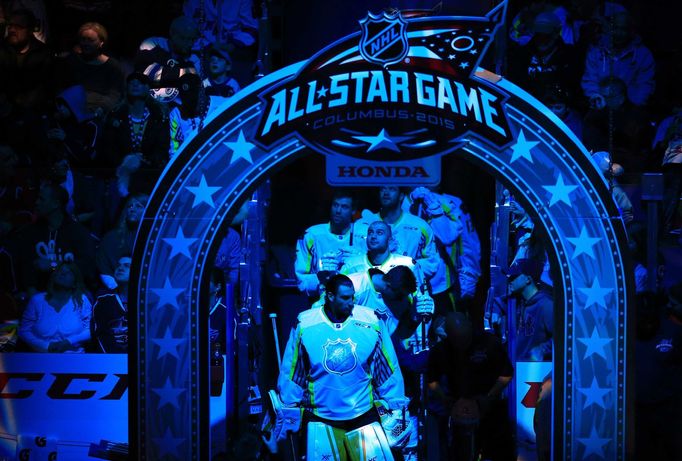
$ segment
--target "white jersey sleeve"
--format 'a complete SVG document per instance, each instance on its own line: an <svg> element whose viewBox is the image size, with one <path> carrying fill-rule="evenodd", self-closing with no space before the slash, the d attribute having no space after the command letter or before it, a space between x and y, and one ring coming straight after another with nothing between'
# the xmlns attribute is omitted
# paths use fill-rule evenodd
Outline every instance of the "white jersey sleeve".
<svg viewBox="0 0 682 461"><path fill-rule="evenodd" d="M280 397L283 403L289 405L297 405L303 403L307 371L302 359L301 340L301 328L300 323L291 331L283 356L277 385Z"/></svg>
<svg viewBox="0 0 682 461"><path fill-rule="evenodd" d="M330 230L329 222L312 226L306 230L302 238L296 244L296 256L294 266L299 289L309 295L315 295L318 289L319 281L316 274L321 270L321 260L326 255L332 255L338 259L338 268L344 263L345 259L353 255L366 253L366 228L360 223L353 223L348 231L342 235L333 234Z"/></svg>

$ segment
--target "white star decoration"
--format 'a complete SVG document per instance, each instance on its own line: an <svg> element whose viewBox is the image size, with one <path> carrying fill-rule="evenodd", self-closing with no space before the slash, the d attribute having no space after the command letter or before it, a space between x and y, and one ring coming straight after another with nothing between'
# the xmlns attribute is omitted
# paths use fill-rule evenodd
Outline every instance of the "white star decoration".
<svg viewBox="0 0 682 461"><path fill-rule="evenodd" d="M159 396L159 401L157 405L157 409L161 408L165 405L169 404L179 410L179 406L177 400L180 394L186 390L183 388L174 388L171 383L169 378L167 377L165 384L162 388L151 388L152 391Z"/></svg>
<svg viewBox="0 0 682 461"><path fill-rule="evenodd" d="M239 158L243 159L249 163L254 164L251 156L251 152L255 147L255 145L247 141L242 130L240 130L237 141L224 143L228 148L232 150L233 154L230 160L230 165L234 164Z"/></svg>
<svg viewBox="0 0 682 461"><path fill-rule="evenodd" d="M168 454L172 456L177 459L178 457L178 447L186 438L179 438L173 437L171 430L167 427L163 437L159 437L153 438L154 442L158 448L157 459L161 459Z"/></svg>
<svg viewBox="0 0 682 461"><path fill-rule="evenodd" d="M604 348L607 344L613 340L613 338L600 338L595 327L590 337L584 338L576 338L586 346L586 351L584 356L584 360L594 354L599 354L602 358L606 359L606 354Z"/></svg>
<svg viewBox="0 0 682 461"><path fill-rule="evenodd" d="M584 288L579 288L579 291L587 296L587 299L585 303L584 308L590 307L591 305L596 304L604 308L607 308L605 298L609 294L615 289L611 288L601 288L598 278L595 277L592 286Z"/></svg>
<svg viewBox="0 0 682 461"><path fill-rule="evenodd" d="M585 445L585 451L581 459L587 459L590 455L594 454L601 458L604 458L603 447L611 440L608 438L600 438L597 433L594 425L591 430L589 438L576 438L581 444Z"/></svg>
<svg viewBox="0 0 682 461"><path fill-rule="evenodd" d="M533 164L533 160L530 152L532 148L540 143L536 141L527 141L523 130L520 130L517 138L517 142L512 147L512 156L510 162L511 164L520 158L524 158Z"/></svg>
<svg viewBox="0 0 682 461"><path fill-rule="evenodd" d="M215 205L212 196L216 192L221 189L221 187L215 186L208 186L204 175L202 173L201 179L198 186L187 186L186 189L190 191L194 195L194 199L193 203L192 208L194 208L200 204L204 203L208 204L211 208L215 208Z"/></svg>
<svg viewBox="0 0 682 461"><path fill-rule="evenodd" d="M154 339L151 340L159 347L157 358L161 358L166 355L171 355L176 358L180 358L177 349L180 343L184 342L186 340L183 338L173 338L170 331L170 328L167 327L163 337L164 338Z"/></svg>
<svg viewBox="0 0 682 461"><path fill-rule="evenodd" d="M601 238L588 237L586 229L584 225L578 237L571 238L567 238L568 241L575 246L575 250L571 258L574 259L581 254L585 254L594 259L595 257L593 247L596 244L601 241Z"/></svg>
<svg viewBox="0 0 682 461"><path fill-rule="evenodd" d="M371 145L367 148L367 152L371 152L378 149L385 148L396 152L400 152L398 145L401 142L412 138L410 137L399 136L391 137L383 128L377 135L373 136L352 136L354 138L367 143Z"/></svg>
<svg viewBox="0 0 682 461"><path fill-rule="evenodd" d="M176 237L172 238L168 237L162 239L163 241L172 247L171 254L169 259L171 259L177 255L181 254L191 259L192 258L189 247L198 239L196 238L186 238L184 235L181 227L179 227L177 232Z"/></svg>
<svg viewBox="0 0 682 461"><path fill-rule="evenodd" d="M563 202L568 205L572 207L572 203L570 199L569 194L575 190L579 186L571 185L565 185L562 175L558 175L557 181L555 185L543 185L542 187L552 194L551 195L549 205L550 207L554 205L559 202Z"/></svg>
<svg viewBox="0 0 682 461"><path fill-rule="evenodd" d="M585 401L583 405L583 409L585 409L589 406L593 404L600 406L603 409L605 409L604 396L609 393L612 389L604 388L600 388L597 381L596 377L594 376L590 387L584 388L578 388L578 391L586 396Z"/></svg>
<svg viewBox="0 0 682 461"><path fill-rule="evenodd" d="M152 288L151 291L156 294L159 298L157 305L158 309L166 305L169 305L176 309L178 308L177 297L183 290L182 288L172 288L170 281L167 277L163 287L164 288Z"/></svg>

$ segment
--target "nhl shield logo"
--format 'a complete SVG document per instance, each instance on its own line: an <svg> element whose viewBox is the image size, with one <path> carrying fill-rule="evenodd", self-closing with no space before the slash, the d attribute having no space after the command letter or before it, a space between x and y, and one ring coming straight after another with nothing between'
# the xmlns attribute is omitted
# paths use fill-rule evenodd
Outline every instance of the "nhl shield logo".
<svg viewBox="0 0 682 461"><path fill-rule="evenodd" d="M324 346L324 354L323 367L330 373L340 375L346 374L354 370L357 365L356 344L349 338L344 340L339 339L332 341L328 339Z"/></svg>
<svg viewBox="0 0 682 461"><path fill-rule="evenodd" d="M409 48L406 31L407 23L398 12L390 15L384 12L378 16L368 12L368 16L360 22L362 33L359 48L360 53L366 61L386 66L399 62L404 59L407 55Z"/></svg>

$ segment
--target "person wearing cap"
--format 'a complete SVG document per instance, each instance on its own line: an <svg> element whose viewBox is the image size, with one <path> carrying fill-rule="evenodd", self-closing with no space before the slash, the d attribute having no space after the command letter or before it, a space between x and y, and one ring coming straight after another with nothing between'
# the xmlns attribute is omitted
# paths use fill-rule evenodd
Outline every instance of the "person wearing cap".
<svg viewBox="0 0 682 461"><path fill-rule="evenodd" d="M240 90L240 85L231 75L232 62L227 45L223 43L215 43L208 47L207 51L209 56L208 67L208 77L204 79L203 84L206 89L206 94L224 97L230 97Z"/></svg>
<svg viewBox="0 0 682 461"><path fill-rule="evenodd" d="M549 85L558 85L568 91L577 92L580 76L576 71L575 64L577 57L573 47L564 43L561 39L561 23L558 17L552 12L541 12L534 19L532 25L532 37L526 46L520 47L515 49L509 62L508 76L511 80L536 97L541 97L545 87Z"/></svg>
<svg viewBox="0 0 682 461"><path fill-rule="evenodd" d="M392 268L385 274L377 272L375 287L380 294L384 305L387 309L383 315L378 310L374 310L379 319L385 318L385 322L391 321L394 325L387 325L388 331L392 332L391 337L405 384L405 394L410 400L406 415L382 415L382 424L389 435L389 441L392 436L401 441L395 445L399 445L403 459L415 459L417 454L418 436L418 415L423 406L419 375L425 372L430 348L424 348L427 339L422 340L422 334L426 332L429 339L436 336L436 322L429 321L434 315L434 302L428 294L420 292L414 272L407 266L398 265ZM394 423L402 424L403 431L395 430L398 425ZM428 330L421 330L422 321ZM391 315L390 320L385 314Z"/></svg>
<svg viewBox="0 0 682 461"><path fill-rule="evenodd" d="M168 118L160 107L149 94L150 78L142 72L132 72L126 79L126 95L123 101L106 115L98 148L102 162L108 169L108 177L113 178L116 171L116 196L120 199L131 193L150 192L158 175L165 164L169 147L168 129ZM114 203L111 209L119 209Z"/></svg>
<svg viewBox="0 0 682 461"><path fill-rule="evenodd" d="M554 303L552 297L545 291L540 289L538 285L545 262L533 259L518 259L506 272L510 295L515 297L518 302L516 307L517 315L517 322L515 352L515 361L552 361L553 322L553 315Z"/></svg>

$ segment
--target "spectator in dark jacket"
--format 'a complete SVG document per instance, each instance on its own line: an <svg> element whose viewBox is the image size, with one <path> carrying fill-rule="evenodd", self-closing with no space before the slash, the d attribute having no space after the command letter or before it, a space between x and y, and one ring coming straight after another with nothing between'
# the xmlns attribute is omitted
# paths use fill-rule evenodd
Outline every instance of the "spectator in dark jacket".
<svg viewBox="0 0 682 461"><path fill-rule="evenodd" d="M622 165L626 172L626 182L637 179L647 161L647 154L651 138L651 126L644 111L635 105L627 99L628 88L626 82L618 78L607 77L599 83L599 94L604 102L604 107L594 106L586 115L584 119L583 142L588 149L594 151L610 151L614 161Z"/></svg>
<svg viewBox="0 0 682 461"><path fill-rule="evenodd" d="M0 50L0 91L7 95L11 104L22 110L42 111L45 107L46 101L50 100L48 81L51 77L52 57L49 48L33 36L33 30L36 25L36 19L29 10L22 9L14 11L10 15L6 30L6 36Z"/></svg>
<svg viewBox="0 0 682 461"><path fill-rule="evenodd" d="M582 78L582 87L585 95L591 102L594 108L602 109L605 105L604 98L599 89L600 82L609 77L619 78L625 82L627 89L626 95L629 102L637 106L645 105L655 88L655 64L652 54L635 33L634 26L630 15L626 12L621 12L614 15L611 21L607 23L607 32L599 43L590 47L587 53L585 64L585 71Z"/></svg>
<svg viewBox="0 0 682 461"><path fill-rule="evenodd" d="M72 261L78 266L91 291L96 285L94 258L95 254L94 240L86 228L74 220L67 214L68 192L59 185L48 183L41 187L36 205L38 220L22 229L14 260L18 261L21 287L31 295L39 291L45 291L49 274L61 261Z"/></svg>
<svg viewBox="0 0 682 461"><path fill-rule="evenodd" d="M56 82L58 90L75 85L82 85L86 90L88 110L98 115L102 115L113 108L121 100L124 90L124 75L120 63L103 52L108 39L108 32L101 24L94 22L87 22L78 29L78 43L74 51L56 62Z"/></svg>
<svg viewBox="0 0 682 461"><path fill-rule="evenodd" d="M126 99L106 116L98 148L98 154L102 164L107 170L106 177L113 178L118 168L116 192L119 197L126 197L129 193L150 192L167 160L169 145L169 132L168 119L161 108L149 95L150 82L149 77L140 72L134 72L127 77Z"/></svg>
<svg viewBox="0 0 682 461"><path fill-rule="evenodd" d="M581 69L576 65L577 59L572 46L565 44L561 39L561 24L559 19L553 12L544 12L537 15L533 24L533 35L527 46L519 47L509 61L509 75L511 80L536 97L540 98L545 88L550 85L557 85L570 92L574 92L578 87Z"/></svg>

